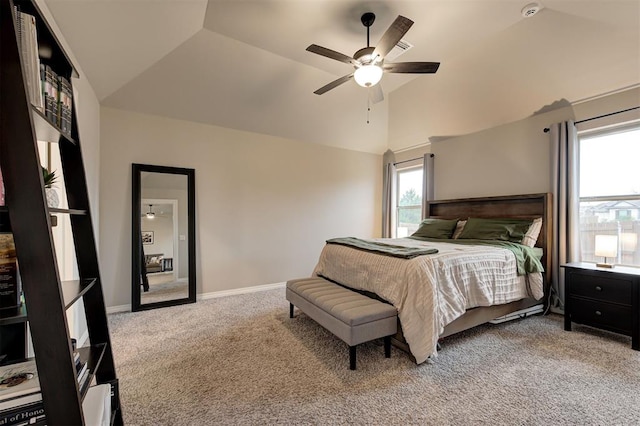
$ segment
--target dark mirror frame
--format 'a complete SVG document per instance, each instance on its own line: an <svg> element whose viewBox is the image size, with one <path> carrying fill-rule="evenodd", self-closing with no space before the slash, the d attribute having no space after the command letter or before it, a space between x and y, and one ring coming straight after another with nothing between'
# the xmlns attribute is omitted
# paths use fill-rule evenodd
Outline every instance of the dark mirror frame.
<svg viewBox="0 0 640 426"><path fill-rule="evenodd" d="M195 233L195 169L132 163L132 242L132 263L131 267L132 273L132 311L138 311L197 302L196 301L196 273L195 250L196 246ZM142 259L141 214L141 180L142 172L146 172L187 175L187 203L188 221L187 225L188 251L188 297L145 304L141 304L141 269Z"/></svg>

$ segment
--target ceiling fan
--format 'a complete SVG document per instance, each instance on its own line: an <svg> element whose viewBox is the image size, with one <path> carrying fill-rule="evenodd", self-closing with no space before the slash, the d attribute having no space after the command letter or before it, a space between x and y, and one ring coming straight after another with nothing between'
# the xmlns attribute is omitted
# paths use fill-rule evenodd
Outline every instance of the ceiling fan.
<svg viewBox="0 0 640 426"><path fill-rule="evenodd" d="M154 204L149 204L148 203L149 209L146 213L144 211L141 215L141 217L146 218L151 220L157 217L171 217L171 214L168 214L161 210L159 213L155 212L153 208Z"/></svg>
<svg viewBox="0 0 640 426"><path fill-rule="evenodd" d="M407 32L414 22L407 18L399 15L382 37L376 47L369 46L369 30L375 19L375 13L368 12L361 15L361 22L367 29L367 46L359 50L351 57L336 51L314 44L307 47L307 51L352 65L356 70L352 73L341 77L318 89L313 93L320 95L354 78L359 85L365 87L377 87L374 102L382 101L382 92L379 83L384 72L395 73L417 73L421 74L434 73L438 70L440 62L404 62L394 63L384 62L385 57Z"/></svg>

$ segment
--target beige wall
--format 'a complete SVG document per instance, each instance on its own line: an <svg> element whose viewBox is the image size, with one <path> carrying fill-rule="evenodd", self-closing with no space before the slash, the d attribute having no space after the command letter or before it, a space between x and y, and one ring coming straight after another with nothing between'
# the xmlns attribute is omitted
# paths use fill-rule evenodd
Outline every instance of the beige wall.
<svg viewBox="0 0 640 426"><path fill-rule="evenodd" d="M445 199L505 195L549 192L551 188L550 149L549 135L542 130L552 123L572 118L573 111L570 107L464 136L433 142L430 147L434 156L434 182L436 199Z"/></svg>
<svg viewBox="0 0 640 426"><path fill-rule="evenodd" d="M101 109L101 248L102 272L107 306L130 305L131 162L192 168L196 170L197 293L205 293L273 283L311 274L326 239L339 236L378 237L381 218L381 156L188 122L106 108Z"/></svg>
<svg viewBox="0 0 640 426"><path fill-rule="evenodd" d="M548 133L544 133L543 129L554 123L569 119L580 120L640 105L640 87L597 98L529 117L525 119L466 135L444 139L436 138L430 145L430 150L435 156L434 177L435 199L444 199L519 194L546 192L551 191L551 177L550 160L551 150ZM617 122L635 119L640 119L640 112L636 111L578 125L578 129L607 125ZM405 150L397 159L406 154Z"/></svg>

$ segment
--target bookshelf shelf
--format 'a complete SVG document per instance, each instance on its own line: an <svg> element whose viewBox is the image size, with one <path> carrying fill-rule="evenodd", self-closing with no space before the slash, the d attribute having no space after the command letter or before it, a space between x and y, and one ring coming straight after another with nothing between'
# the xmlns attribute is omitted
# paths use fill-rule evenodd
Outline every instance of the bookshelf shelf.
<svg viewBox="0 0 640 426"><path fill-rule="evenodd" d="M89 372L86 379L83 383L79 383L79 389L82 400L86 396L89 386L101 362L106 351L107 345L103 343L100 344L92 345L91 346L78 348L81 360L87 362Z"/></svg>
<svg viewBox="0 0 640 426"><path fill-rule="evenodd" d="M14 324L22 323L28 321L26 307L24 303L20 307L12 309L6 309L0 310L0 326Z"/></svg>
<svg viewBox="0 0 640 426"><path fill-rule="evenodd" d="M38 140L54 143L60 143L61 138L75 145L78 143L69 135L64 133L58 126L53 123L40 111L31 104L31 113L33 120L36 135Z"/></svg>
<svg viewBox="0 0 640 426"><path fill-rule="evenodd" d="M89 383L109 384L114 392L111 424L123 425L118 393L118 383L110 340L89 201L84 162L82 156L71 78L79 75L34 0L0 0L0 166L5 189L6 206L0 207L0 212L8 212L22 284L25 305L17 314L0 317L0 325L15 332L26 329L27 321L30 329L46 421L50 425L84 425L86 421L82 403ZM59 150L68 208L48 208L44 190L38 141L53 142ZM51 215L68 215L79 277L93 277L62 282L58 269ZM89 359L87 380L79 385L66 315L69 307L79 301L83 303L89 340L95 345L79 350ZM43 104L44 113L31 104Z"/></svg>
<svg viewBox="0 0 640 426"><path fill-rule="evenodd" d="M79 299L95 285L97 280L94 278L89 279L71 280L61 282L64 303L66 310L72 305Z"/></svg>
<svg viewBox="0 0 640 426"><path fill-rule="evenodd" d="M87 211L86 210L74 209L69 209L55 208L49 207L48 209L50 214L51 213L69 214L72 215L86 215Z"/></svg>

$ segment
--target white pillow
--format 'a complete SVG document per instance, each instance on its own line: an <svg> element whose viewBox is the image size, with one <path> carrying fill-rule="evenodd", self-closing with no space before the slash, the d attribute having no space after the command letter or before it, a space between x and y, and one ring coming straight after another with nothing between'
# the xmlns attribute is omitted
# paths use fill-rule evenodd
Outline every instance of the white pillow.
<svg viewBox="0 0 640 426"><path fill-rule="evenodd" d="M537 240L541 230L542 224L542 218L537 218L533 220L533 221L525 235L523 238L521 245L522 244L529 247L535 247Z"/></svg>
<svg viewBox="0 0 640 426"><path fill-rule="evenodd" d="M460 235L462 232L467 221L465 220L459 220L457 223L452 236L452 239L457 239Z"/></svg>

